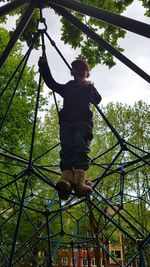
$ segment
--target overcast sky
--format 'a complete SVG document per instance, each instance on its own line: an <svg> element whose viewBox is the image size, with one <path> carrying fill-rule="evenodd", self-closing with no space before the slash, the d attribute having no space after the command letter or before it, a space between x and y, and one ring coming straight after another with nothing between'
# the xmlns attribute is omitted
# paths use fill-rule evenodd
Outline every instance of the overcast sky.
<svg viewBox="0 0 150 267"><path fill-rule="evenodd" d="M91 72L90 80L94 82L95 86L99 92L102 96L102 104L104 105L111 101L116 102L120 102L130 104L132 105L135 101L142 100L150 104L150 85L135 73L122 63L115 59L117 65L110 70L103 65L97 65ZM125 38L119 41L120 45L125 49L124 54L127 57L146 72L150 75L150 41L148 38L144 37L128 32ZM68 62L70 64L75 58L78 54L78 50L74 50L69 46L64 44L61 40L61 34L60 29L61 25L59 21L59 17L51 9L47 8L43 12L46 22L48 26L48 32L51 37L55 42L58 47ZM48 57L49 64L53 75L56 80L61 83L65 83L71 79L70 72L60 57L55 50L48 41L46 44L46 49ZM139 1L135 0L131 7L128 7L128 10L123 14L126 16L150 24L150 18L144 17L144 10ZM38 59L40 52L33 52L31 57L30 62L35 64ZM47 90L46 85L44 90Z"/></svg>

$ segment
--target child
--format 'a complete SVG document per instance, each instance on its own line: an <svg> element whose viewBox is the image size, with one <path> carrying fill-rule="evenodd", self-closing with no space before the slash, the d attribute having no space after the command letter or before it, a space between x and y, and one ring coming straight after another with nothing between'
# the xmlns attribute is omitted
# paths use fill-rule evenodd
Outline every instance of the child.
<svg viewBox="0 0 150 267"><path fill-rule="evenodd" d="M89 68L87 62L81 59L74 60L71 65L72 65L72 70L71 74L75 79L70 81L65 84L60 84L55 81L52 76L47 62L46 57L40 57L39 62L39 69L42 76L45 82L49 88L63 97L63 107L61 111L59 111L60 137L61 148L60 155L60 168L62 172L60 181L58 181L56 185L56 189L60 198L64 200L68 199L73 188L76 196L81 197L86 195L92 192L91 182L86 180L86 172L89 167L90 160L88 156L90 143L93 137L92 131L93 125L92 119L93 115L90 109L90 103L95 104L99 104L101 100L101 96L90 82L85 79L89 77Z"/></svg>

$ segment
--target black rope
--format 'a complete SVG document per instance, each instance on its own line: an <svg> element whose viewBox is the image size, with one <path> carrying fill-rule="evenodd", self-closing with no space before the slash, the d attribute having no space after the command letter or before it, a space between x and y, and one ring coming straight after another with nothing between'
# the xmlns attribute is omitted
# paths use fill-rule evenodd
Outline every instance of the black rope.
<svg viewBox="0 0 150 267"><path fill-rule="evenodd" d="M42 56L46 56L46 49L45 44L44 33L47 35L46 29L47 31L47 27L46 22L44 17L43 19L42 11L40 8L40 22L43 23L44 23L45 27L45 29L43 30L41 30L41 34L42 48ZM57 101L56 96L54 91L52 91L53 96L57 112L58 115L59 111Z"/></svg>
<svg viewBox="0 0 150 267"><path fill-rule="evenodd" d="M22 59L19 64L16 68L15 70L9 79L7 83L0 93L0 98L2 96L5 91L12 80L22 64L28 55L31 51L30 52L31 45L30 47ZM35 40L36 39L39 37L37 36L36 35L39 35L39 32L35 35ZM33 43L34 45L35 41L33 38Z"/></svg>
<svg viewBox="0 0 150 267"><path fill-rule="evenodd" d="M46 31L45 34L49 40L51 44L55 49L58 53L66 65L69 69L71 72L72 70L72 69L67 61L61 52L56 45L57 44L53 41L55 40L52 40L52 39Z"/></svg>
<svg viewBox="0 0 150 267"><path fill-rule="evenodd" d="M31 141L30 152L29 159L29 163L28 167L30 171L31 168L32 160L33 150L34 144L35 134L37 119L37 115L39 104L40 95L41 83L41 76L40 74L39 79L38 88L36 100L35 109L34 119L33 123L32 134Z"/></svg>
<svg viewBox="0 0 150 267"><path fill-rule="evenodd" d="M26 66L28 60L31 52L35 43L35 42L39 36L39 33L36 33L32 41L32 43L25 56L21 61L20 63L12 75L7 84L4 88L1 93L1 97L2 95L8 86L10 82L16 73L19 69L22 63L24 62L22 69L19 76L17 80L17 82L12 95L6 109L6 111L1 123L0 127L0 131L1 130L6 119L11 105L14 98L16 92L18 88L19 83L21 79Z"/></svg>
<svg viewBox="0 0 150 267"><path fill-rule="evenodd" d="M46 231L47 229L48 243L48 257L47 262L48 266L52 267L52 262L51 247L51 242L50 235L49 222L48 215L49 214L45 213L46 223L46 229L47 227Z"/></svg>
<svg viewBox="0 0 150 267"><path fill-rule="evenodd" d="M71 246L72 260L72 266L75 267L76 267L74 253L74 241L72 240L70 244Z"/></svg>
<svg viewBox="0 0 150 267"><path fill-rule="evenodd" d="M13 265L14 256L16 245L19 229L20 224L22 216L24 202L25 200L25 198L27 187L29 176L28 179L26 178L24 183L24 187L23 189L21 201L20 206L20 208L16 224L15 233L14 231L14 236L13 240L12 247L10 255L8 267L12 267Z"/></svg>
<svg viewBox="0 0 150 267"><path fill-rule="evenodd" d="M125 172L123 166L123 164L121 164L121 168L120 181L120 194L119 192L120 200L120 209L124 208L123 207L123 202L124 190L124 186Z"/></svg>

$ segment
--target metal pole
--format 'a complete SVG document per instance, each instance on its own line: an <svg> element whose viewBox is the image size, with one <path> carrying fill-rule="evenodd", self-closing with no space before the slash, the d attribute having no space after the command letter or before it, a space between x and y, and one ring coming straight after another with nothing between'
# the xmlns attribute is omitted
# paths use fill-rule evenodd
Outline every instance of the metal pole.
<svg viewBox="0 0 150 267"><path fill-rule="evenodd" d="M84 3L78 2L74 0L70 1L71 0L48 0L49 3L52 3L56 5L62 6L67 8L72 9L79 12L87 15L94 18L105 22L119 27L127 30L141 35L146 37L150 38L150 24L148 24L132 19L107 11L103 9L97 8L90 5L88 5Z"/></svg>
<svg viewBox="0 0 150 267"><path fill-rule="evenodd" d="M12 50L17 41L22 34L26 27L34 11L35 7L33 4L30 4L26 10L23 16L14 33L12 37L8 43L0 58L0 68L2 67L8 56Z"/></svg>
<svg viewBox="0 0 150 267"><path fill-rule="evenodd" d="M92 39L97 43L108 51L117 58L123 63L140 76L144 79L149 83L150 83L150 76L141 69L135 64L122 54L116 49L104 40L92 30L79 20L65 9L55 5L51 4L50 6L57 12L72 23L75 26Z"/></svg>
<svg viewBox="0 0 150 267"><path fill-rule="evenodd" d="M15 0L17 1L12 1L12 2L5 5L1 7L0 8L0 17L4 16L17 9L24 6L28 3L29 3L29 0Z"/></svg>

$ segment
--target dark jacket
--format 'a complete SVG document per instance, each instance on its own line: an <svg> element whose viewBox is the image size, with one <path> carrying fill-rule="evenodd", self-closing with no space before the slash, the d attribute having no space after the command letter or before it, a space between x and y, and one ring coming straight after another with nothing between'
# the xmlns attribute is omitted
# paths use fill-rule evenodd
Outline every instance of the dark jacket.
<svg viewBox="0 0 150 267"><path fill-rule="evenodd" d="M84 86L79 86L75 80L72 80L65 84L60 84L55 81L52 76L48 65L47 62L43 62L39 64L39 69L42 76L45 82L50 89L55 92L62 96L64 100L63 103L63 107L61 111L59 111L59 122L61 126L64 122L65 123L85 122L91 125L93 125L93 121L92 120L93 114L91 110L90 109L90 103L98 105L101 100L101 96L97 91L95 87L91 84L88 84Z"/></svg>

